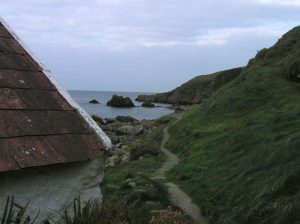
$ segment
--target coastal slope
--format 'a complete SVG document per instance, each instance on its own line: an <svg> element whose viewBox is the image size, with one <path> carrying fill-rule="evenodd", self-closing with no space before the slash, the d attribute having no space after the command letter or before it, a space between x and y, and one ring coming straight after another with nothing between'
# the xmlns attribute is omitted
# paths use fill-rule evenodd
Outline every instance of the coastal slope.
<svg viewBox="0 0 300 224"><path fill-rule="evenodd" d="M197 104L202 102L206 99L210 97L221 87L234 79L239 76L243 69L244 68L235 68L229 70L223 71L208 75L204 75L198 76L185 83L179 87L169 92L156 94L152 95L142 95L138 96L137 101L146 102L166 103L171 104L177 104L184 105Z"/></svg>
<svg viewBox="0 0 300 224"><path fill-rule="evenodd" d="M167 146L180 157L181 161L169 174L169 178L179 184L182 189L190 194L202 208L204 215L208 217L210 223L227 224L258 224L262 223L283 224L300 223L300 82L300 27L296 27L281 38L273 47L259 51L255 58L249 61L248 65L236 79L224 86L208 100L194 107L184 114L181 121L170 127L171 138Z"/></svg>

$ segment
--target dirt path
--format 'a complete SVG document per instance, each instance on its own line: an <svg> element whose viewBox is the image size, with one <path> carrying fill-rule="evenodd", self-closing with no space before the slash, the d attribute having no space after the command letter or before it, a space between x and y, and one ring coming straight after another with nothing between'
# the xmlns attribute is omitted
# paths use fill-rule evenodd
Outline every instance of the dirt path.
<svg viewBox="0 0 300 224"><path fill-rule="evenodd" d="M193 219L196 223L203 224L208 224L208 221L202 216L200 208L195 204L193 203L191 198L184 192L179 188L179 186L173 183L169 182L170 183L165 183L168 189L170 200L174 205L180 208ZM161 145L161 151L167 156L167 160L162 164L161 168L156 171L156 172L153 176L154 179L166 179L165 174L175 166L179 163L180 160L179 160L178 156L173 153L172 153L166 148L166 144L168 141L170 137L169 131L169 126L164 129L163 134L163 139ZM180 116L175 123L179 122L181 120L181 116Z"/></svg>

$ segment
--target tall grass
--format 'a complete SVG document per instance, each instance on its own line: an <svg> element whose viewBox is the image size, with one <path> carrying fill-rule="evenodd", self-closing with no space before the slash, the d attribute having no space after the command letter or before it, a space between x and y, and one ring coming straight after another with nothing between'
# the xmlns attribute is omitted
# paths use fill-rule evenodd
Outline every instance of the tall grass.
<svg viewBox="0 0 300 224"><path fill-rule="evenodd" d="M91 200L87 202L82 203L79 197L73 200L73 207L70 212L66 210L63 217L63 224L114 224L112 223L119 224L123 224L130 223L128 216L127 218L128 211L127 207L125 203L109 204L105 203L101 205L100 201L95 200Z"/></svg>
<svg viewBox="0 0 300 224"><path fill-rule="evenodd" d="M7 197L5 209L4 209L1 220L1 224L33 224L36 220L37 219L39 214L38 213L32 222L30 216L26 216L25 214L27 210L29 203L29 201L25 206L21 206L16 203L15 204L14 197L13 198Z"/></svg>

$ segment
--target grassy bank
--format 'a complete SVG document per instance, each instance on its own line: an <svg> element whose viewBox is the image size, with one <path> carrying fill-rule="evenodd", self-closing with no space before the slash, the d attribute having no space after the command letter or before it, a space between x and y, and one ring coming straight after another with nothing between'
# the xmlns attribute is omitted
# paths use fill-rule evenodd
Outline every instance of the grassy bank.
<svg viewBox="0 0 300 224"><path fill-rule="evenodd" d="M171 138L168 147L178 154L182 161L168 176L180 185L183 189L194 197L195 201L202 206L205 214L210 218L210 223L247 224L265 223L282 224L300 223L300 118L300 84L295 82L293 74L300 71L299 61L300 49L300 28L298 27L283 38L271 49L261 51L242 73L239 78L228 84L221 89L210 99L186 113L181 121L170 128Z"/></svg>

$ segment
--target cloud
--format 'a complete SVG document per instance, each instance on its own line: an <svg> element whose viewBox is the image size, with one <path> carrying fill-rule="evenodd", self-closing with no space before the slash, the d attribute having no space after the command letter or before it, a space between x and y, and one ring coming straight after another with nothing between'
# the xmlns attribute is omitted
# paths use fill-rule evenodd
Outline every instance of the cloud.
<svg viewBox="0 0 300 224"><path fill-rule="evenodd" d="M191 0L186 1L178 0L63 0L42 1L38 0L9 0L1 0L0 14L33 51L40 55L46 65L50 63L67 85L71 80L66 74L76 75L82 81L77 85L83 85L87 69L91 73L115 74L115 80L123 80L125 76L130 80L128 86L135 82L139 74L146 80L146 76L159 78L166 77L170 73L179 76L168 84L166 80L162 85L170 85L189 78L179 74L192 74L211 71L215 71L216 65L213 60L218 62L219 68L232 67L243 63L256 52L259 48L272 45L281 35L296 25L300 21L299 4L300 0L214 0L207 1ZM99 74L99 84L103 83L104 77ZM93 79L97 81L97 75L93 74ZM203 62L200 67L199 61Z"/></svg>
<svg viewBox="0 0 300 224"><path fill-rule="evenodd" d="M288 28L284 27L279 33L274 27L277 23L276 19L277 15L269 16L267 11L264 16L269 19L262 20L260 16L252 13L252 17L247 16L247 9L241 0L234 5L233 1L212 0L210 3L201 1L191 1L184 3L178 0L167 0L162 2L157 0L89 0L85 1L73 0L60 1L58 0L48 1L28 0L26 5L20 0L11 1L3 0L0 12L13 26L22 37L32 45L40 47L46 45L54 47L93 51L110 51L114 52L125 51L130 51L142 48L167 48L187 46L215 46L227 44L231 38L253 33L267 36L280 34ZM300 0L253 0L260 4L297 4Z"/></svg>
<svg viewBox="0 0 300 224"><path fill-rule="evenodd" d="M270 5L275 6L273 5L286 6L300 6L300 0L255 0L256 3L264 5Z"/></svg>
<svg viewBox="0 0 300 224"><path fill-rule="evenodd" d="M165 41L144 39L139 41L139 45L150 48L155 48L166 47L168 48L177 46L190 47L200 47L219 46L227 44L238 39L243 39L246 35L247 37L251 36L254 37L269 38L280 37L287 29L282 28L280 23L277 27L273 25L272 26L260 27L243 27L227 28L213 29L207 30L201 34L194 36L188 37L184 40L179 41L175 39L173 40L169 40Z"/></svg>

